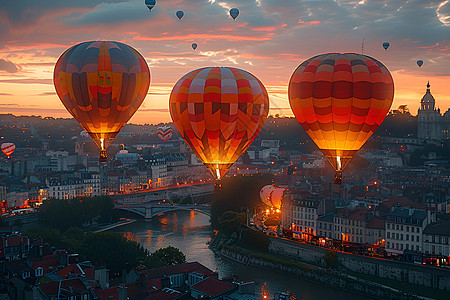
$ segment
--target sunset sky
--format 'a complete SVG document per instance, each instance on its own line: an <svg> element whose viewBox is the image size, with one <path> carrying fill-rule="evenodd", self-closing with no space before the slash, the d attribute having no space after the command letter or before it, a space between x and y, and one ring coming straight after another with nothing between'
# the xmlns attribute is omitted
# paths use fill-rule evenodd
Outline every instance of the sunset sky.
<svg viewBox="0 0 450 300"><path fill-rule="evenodd" d="M287 84L292 73L301 62L318 54L330 52L360 52L364 38L364 53L383 62L392 73L395 84L394 108L406 103L415 115L429 79L433 94L441 111L446 111L450 106L450 1L438 0L412 0L408 1L372 0L353 1L349 0L252 0L230 1L208 0L160 0L150 13L142 0L118 0L108 1L86 0L2 0L0 4L0 113L62 117L70 117L55 92L52 80L54 65L61 53L71 46L88 40L111 40L123 42L135 48L146 58L151 74L151 86L145 101L130 123L157 123L170 121L167 103L172 87L184 73L206 66L231 66L249 71L264 83L270 95L271 114L291 115L287 95ZM238 7L240 14L234 22L228 14L231 7ZM175 15L177 10L184 10L184 17L179 21ZM390 41L391 47L386 51L381 47L384 41ZM418 59L425 61L421 69L415 64ZM193 42L199 45L195 51L190 47Z"/></svg>

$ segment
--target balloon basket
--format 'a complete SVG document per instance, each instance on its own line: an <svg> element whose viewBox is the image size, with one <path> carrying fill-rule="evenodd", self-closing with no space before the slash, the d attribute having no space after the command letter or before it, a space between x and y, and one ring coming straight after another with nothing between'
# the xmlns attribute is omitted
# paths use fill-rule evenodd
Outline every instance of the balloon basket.
<svg viewBox="0 0 450 300"><path fill-rule="evenodd" d="M336 184L342 184L342 171L336 171L334 182Z"/></svg>
<svg viewBox="0 0 450 300"><path fill-rule="evenodd" d="M106 150L101 150L100 153L100 162L104 163L105 162L107 161L107 155Z"/></svg>

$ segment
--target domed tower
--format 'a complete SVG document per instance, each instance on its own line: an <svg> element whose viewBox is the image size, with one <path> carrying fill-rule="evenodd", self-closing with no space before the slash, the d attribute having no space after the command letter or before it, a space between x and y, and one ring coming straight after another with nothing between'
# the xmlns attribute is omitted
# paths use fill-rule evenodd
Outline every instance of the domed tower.
<svg viewBox="0 0 450 300"><path fill-rule="evenodd" d="M428 81L426 92L421 101L421 107L418 111L418 138L429 139L435 139L439 140L442 138L441 125L442 121L442 117L440 113L440 110L435 108L435 100L430 90L430 85Z"/></svg>

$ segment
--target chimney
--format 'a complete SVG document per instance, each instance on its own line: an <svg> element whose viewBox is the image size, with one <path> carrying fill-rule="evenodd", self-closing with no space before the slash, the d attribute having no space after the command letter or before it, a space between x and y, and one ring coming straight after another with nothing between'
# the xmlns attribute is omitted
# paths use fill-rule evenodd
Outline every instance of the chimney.
<svg viewBox="0 0 450 300"><path fill-rule="evenodd" d="M119 285L118 288L118 300L126 300L128 299L127 292L127 287Z"/></svg>

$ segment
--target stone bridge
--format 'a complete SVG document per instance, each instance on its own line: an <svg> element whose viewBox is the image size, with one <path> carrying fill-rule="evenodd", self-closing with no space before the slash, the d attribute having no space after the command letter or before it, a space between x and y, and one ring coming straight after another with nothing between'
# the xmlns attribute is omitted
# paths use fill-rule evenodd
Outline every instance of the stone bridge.
<svg viewBox="0 0 450 300"><path fill-rule="evenodd" d="M205 196L212 195L214 188L214 184L202 182L202 183L185 184L177 186L166 187L145 191L129 194L116 195L112 197L117 205L134 206L141 206L152 203L164 202L164 200L169 201L176 199L190 198L193 203L194 201L200 197Z"/></svg>
<svg viewBox="0 0 450 300"><path fill-rule="evenodd" d="M210 206L206 204L184 205L160 204L135 205L131 206L132 205L124 205L116 204L114 209L117 209L131 212L139 215L147 220L151 220L153 217L170 212L179 210L194 211L211 217L211 211Z"/></svg>

